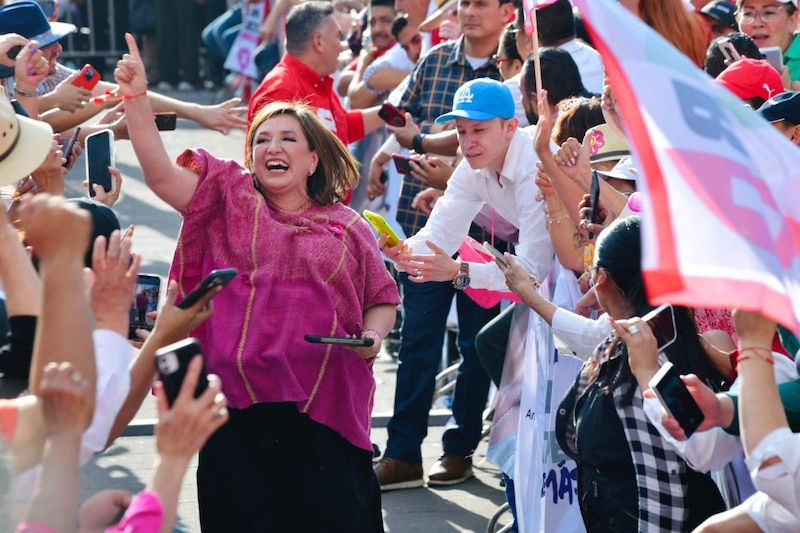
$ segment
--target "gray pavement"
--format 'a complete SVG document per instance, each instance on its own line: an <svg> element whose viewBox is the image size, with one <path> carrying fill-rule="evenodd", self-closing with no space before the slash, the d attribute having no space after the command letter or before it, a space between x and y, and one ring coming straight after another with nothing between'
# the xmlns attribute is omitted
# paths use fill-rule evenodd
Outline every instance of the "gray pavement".
<svg viewBox="0 0 800 533"><path fill-rule="evenodd" d="M486 443L485 438L474 455L475 478L465 483L445 489L420 488L384 493L382 498L385 530L392 533L483 532L496 509L504 502L500 471L485 459ZM142 272L157 274L166 278L181 220L178 214L153 194L146 185L129 141L118 141L116 145L116 164L124 176L121 198L115 209L123 227L135 224L134 250L143 255ZM101 489L118 488L136 492L144 488L152 476L156 455L152 430L156 417L154 401L148 397L127 433L104 453L95 457L82 471L82 499ZM232 132L227 136L203 129L191 122L179 120L177 131L161 133L168 152L173 159L187 147L205 147L218 156L241 160L243 156L244 132ZM385 426L392 413L396 361L383 352L374 365L377 383L372 438L381 448L385 448L387 434ZM178 512L180 528L185 531L199 531L195 477L196 459L186 475L181 493ZM448 414L445 410L432 413L429 433L422 446L424 466L426 471L441 453L441 437ZM83 156L67 177L67 196L86 194L80 183L85 177L84 160ZM173 96L198 103L211 103L213 94L207 92L169 93ZM507 523L507 513L500 522Z"/></svg>

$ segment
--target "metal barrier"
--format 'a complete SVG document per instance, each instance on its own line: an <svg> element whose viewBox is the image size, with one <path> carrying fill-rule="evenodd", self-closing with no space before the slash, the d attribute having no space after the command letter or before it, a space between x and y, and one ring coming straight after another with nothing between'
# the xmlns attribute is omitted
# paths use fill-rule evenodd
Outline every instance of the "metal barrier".
<svg viewBox="0 0 800 533"><path fill-rule="evenodd" d="M105 12L102 8L103 0L86 0L86 21L76 20L73 12L71 3L66 4L61 8L65 10L65 21L74 24L78 27L77 33L69 35L66 39L66 45L60 56L66 59L87 57L91 56L100 57L121 57L127 50L116 49L116 41L119 37L117 29L116 0L105 0ZM100 36L97 29L102 27L108 29L108 43L97 44ZM103 14L107 14L107 20L100 20ZM126 10L128 2L121 2ZM84 42L89 46L83 47ZM100 4L99 9L96 4Z"/></svg>

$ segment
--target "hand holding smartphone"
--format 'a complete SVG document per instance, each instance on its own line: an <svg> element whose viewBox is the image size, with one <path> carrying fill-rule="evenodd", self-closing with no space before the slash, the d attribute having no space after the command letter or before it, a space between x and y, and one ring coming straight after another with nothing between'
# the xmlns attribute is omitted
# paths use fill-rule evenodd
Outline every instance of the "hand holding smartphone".
<svg viewBox="0 0 800 533"><path fill-rule="evenodd" d="M211 290L218 286L225 287L236 275L238 271L232 267L227 269L223 269L213 270L176 306L181 309L186 309L192 306L201 298Z"/></svg>
<svg viewBox="0 0 800 533"><path fill-rule="evenodd" d="M134 295L130 313L129 330L129 339L133 340L142 341L136 334L136 329L143 329L149 331L153 329L155 321L147 317L148 312L157 310L160 296L160 285L161 281L159 276L151 274L138 274L134 291Z"/></svg>
<svg viewBox="0 0 800 533"><path fill-rule="evenodd" d="M95 197L94 184L100 184L106 193L111 193L115 191L115 181L108 167L114 167L114 152L113 148L114 136L113 131L109 129L105 129L88 135L85 140L86 146L86 166L88 182L88 190L90 197Z"/></svg>
<svg viewBox="0 0 800 533"><path fill-rule="evenodd" d="M704 415L676 370L670 362L666 362L648 383L665 409L679 424L688 438L694 433L704 420Z"/></svg>
<svg viewBox="0 0 800 533"><path fill-rule="evenodd" d="M333 337L327 336L307 335L303 336L307 342L314 343L329 344L360 347L363 346L374 346L374 339L370 338Z"/></svg>
<svg viewBox="0 0 800 533"><path fill-rule="evenodd" d="M677 337L674 309L671 304L664 304L654 309L642 317L642 321L646 322L651 329L657 341L658 349L660 351L664 349L675 341Z"/></svg>
<svg viewBox="0 0 800 533"><path fill-rule="evenodd" d="M401 174L410 175L413 169L410 164L412 161L419 165L421 159L403 155L399 154L392 154L392 158L395 166L396 171Z"/></svg>
<svg viewBox="0 0 800 533"><path fill-rule="evenodd" d="M155 362L159 377L163 384L166 397L169 405L172 406L179 394L188 369L189 364L196 355L202 355L202 350L199 341L194 338L188 338L157 350L155 354ZM208 387L208 377L206 368L204 363L194 393L194 398L199 397Z"/></svg>
<svg viewBox="0 0 800 533"><path fill-rule="evenodd" d="M84 88L90 91L95 87L102 77L93 66L87 63L81 70L72 82L73 85L79 87Z"/></svg>
<svg viewBox="0 0 800 533"><path fill-rule="evenodd" d="M398 109L388 101L385 101L378 112L378 116L389 125L395 127L403 127L406 125L406 121L404 113Z"/></svg>
<svg viewBox="0 0 800 533"><path fill-rule="evenodd" d="M510 264L506 260L503 254L498 250L492 246L489 242L485 241L483 243L483 248L487 251L498 261L507 268L510 268Z"/></svg>
<svg viewBox="0 0 800 533"><path fill-rule="evenodd" d="M726 39L719 42L719 49L723 56L726 60L728 65L740 60L741 56L740 55L734 46L729 40Z"/></svg>
<svg viewBox="0 0 800 533"><path fill-rule="evenodd" d="M590 224L596 224L599 208L599 200L600 192L599 179L597 171L593 169L589 195L590 197L590 202L589 206L590 212L588 220ZM591 241L594 237L593 231L588 231L588 237Z"/></svg>
<svg viewBox="0 0 800 533"><path fill-rule="evenodd" d="M65 163L64 161L63 167L68 167L71 161L73 147L81 130L79 126L75 128L73 135L65 142L62 148L63 157L65 158Z"/></svg>
<svg viewBox="0 0 800 533"><path fill-rule="evenodd" d="M366 219L373 227L379 235L386 235L388 236L385 243L387 247L395 247L399 242L399 237L389 225L383 217L377 213L365 209L363 211L363 215Z"/></svg>

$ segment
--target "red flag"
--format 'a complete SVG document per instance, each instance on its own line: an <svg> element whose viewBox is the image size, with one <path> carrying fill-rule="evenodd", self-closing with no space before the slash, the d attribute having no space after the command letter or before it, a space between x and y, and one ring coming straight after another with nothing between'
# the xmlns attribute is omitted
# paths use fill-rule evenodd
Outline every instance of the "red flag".
<svg viewBox="0 0 800 533"><path fill-rule="evenodd" d="M797 332L800 321L800 175L800 150L774 128L695 66L672 45L615 2L608 0L574 0L602 57L643 178L639 184L643 194L642 225L642 265L647 291L652 303L670 302L694 307L741 308L759 312Z"/></svg>

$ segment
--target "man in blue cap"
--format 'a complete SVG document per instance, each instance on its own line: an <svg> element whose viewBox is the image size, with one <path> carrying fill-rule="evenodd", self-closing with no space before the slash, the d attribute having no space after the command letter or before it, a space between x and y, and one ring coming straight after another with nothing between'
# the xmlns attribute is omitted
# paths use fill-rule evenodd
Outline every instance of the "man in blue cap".
<svg viewBox="0 0 800 533"><path fill-rule="evenodd" d="M797 146L800 146L800 112L800 92L794 91L785 91L767 100L757 111L763 118L772 124Z"/></svg>
<svg viewBox="0 0 800 533"><path fill-rule="evenodd" d="M436 123L455 121L459 145L464 157L454 170L443 196L437 202L424 227L412 237L384 250L385 255L396 262L399 269L405 271L413 282L451 281L457 291L472 288L508 292L504 275L495 263L472 263L452 258L468 233L471 222L481 209L487 203L503 218L519 229L519 243L516 248L516 259L539 280L544 279L550 273L554 254L547 229L542 201L537 200L538 188L535 182L538 158L534 150L531 133L518 128L513 98L509 90L503 83L487 78L477 78L462 85L455 93L452 111L438 117ZM454 457L447 447L447 436L445 432L445 453L440 463L458 461L465 462L466 468L434 470L429 474L429 485L444 485L456 483L471 475L471 457ZM402 463L397 469L410 472L415 470L398 458L392 458L390 445L382 462ZM459 478L451 479L442 473L448 471L461 471ZM381 482L383 489L394 488Z"/></svg>

